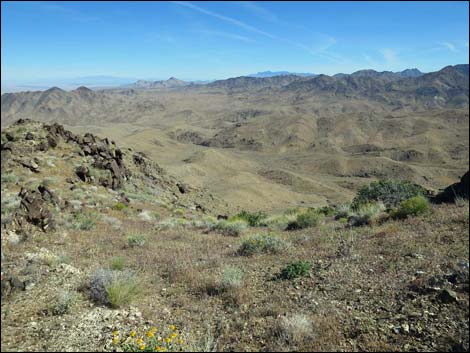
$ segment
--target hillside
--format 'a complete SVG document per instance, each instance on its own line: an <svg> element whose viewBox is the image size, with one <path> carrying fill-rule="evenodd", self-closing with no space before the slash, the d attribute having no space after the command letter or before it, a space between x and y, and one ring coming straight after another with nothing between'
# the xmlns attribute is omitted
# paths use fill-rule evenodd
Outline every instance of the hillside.
<svg viewBox="0 0 470 353"><path fill-rule="evenodd" d="M453 204L432 205L415 215L395 217L396 209L371 208L370 204L360 212L345 206L285 209L276 213L227 213L223 203L203 190L176 180L144 154L93 134L76 134L55 123L50 125L21 119L2 131L1 191L2 207L2 336L2 351L121 351L126 343L141 339L149 350L158 346L170 351L272 351L323 351L328 350L351 351L468 351L468 225L468 174L454 190L464 190ZM266 171L262 174L271 179L283 178L282 174ZM303 181L292 179L300 188ZM385 197L398 197L392 191Z"/></svg>
<svg viewBox="0 0 470 353"><path fill-rule="evenodd" d="M74 132L94 132L120 141L126 146L138 148L158 160L162 166L184 182L202 187L223 199L235 210L241 208L275 210L286 206L307 205L315 206L343 201L352 196L356 189L376 178L407 178L436 191L454 182L467 170L469 129L468 104L468 65L455 65L436 72L420 75L402 72L403 77L390 79L390 73L370 70L334 77L320 75L312 78L289 75L265 78L239 77L205 84L165 89L122 89L94 91L83 88L68 92L58 89L2 95L2 127L19 118L33 117L41 121L63 123Z"/></svg>

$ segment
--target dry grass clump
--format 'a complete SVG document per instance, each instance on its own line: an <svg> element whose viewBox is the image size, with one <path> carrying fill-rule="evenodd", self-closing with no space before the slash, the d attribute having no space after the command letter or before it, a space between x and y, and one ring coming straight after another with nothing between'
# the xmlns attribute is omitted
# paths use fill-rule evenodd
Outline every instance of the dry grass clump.
<svg viewBox="0 0 470 353"><path fill-rule="evenodd" d="M129 271L116 271L104 269L98 269L93 275L88 285L88 290L90 298L97 303L109 306L113 308L117 308L131 303L142 291L141 285L135 274Z"/></svg>
<svg viewBox="0 0 470 353"><path fill-rule="evenodd" d="M239 236L243 231L247 229L248 225L245 220L238 219L234 219L236 220L222 220L215 224L214 229L221 232L223 234L229 236Z"/></svg>
<svg viewBox="0 0 470 353"><path fill-rule="evenodd" d="M288 245L285 241L273 234L269 233L265 233L259 234L252 235L245 239L242 243L238 251L240 255L248 256L256 254L265 253L269 253L273 254L278 253L286 249Z"/></svg>
<svg viewBox="0 0 470 353"><path fill-rule="evenodd" d="M278 323L277 322L276 332L279 339L290 345L301 346L309 341L314 339L314 329L311 321L309 317L303 314L293 314L293 315L281 317Z"/></svg>

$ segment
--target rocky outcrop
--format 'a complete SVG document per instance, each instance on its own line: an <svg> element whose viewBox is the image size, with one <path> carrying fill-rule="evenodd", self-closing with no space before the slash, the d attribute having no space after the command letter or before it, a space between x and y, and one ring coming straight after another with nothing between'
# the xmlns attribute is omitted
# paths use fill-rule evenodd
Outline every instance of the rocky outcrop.
<svg viewBox="0 0 470 353"><path fill-rule="evenodd" d="M21 200L20 207L16 215L17 224L22 228L22 220L24 219L28 222L39 227L44 231L55 228L52 214L48 208L48 203L58 202L53 194L46 186L41 186L36 190L29 190L22 188L19 194Z"/></svg>
<svg viewBox="0 0 470 353"><path fill-rule="evenodd" d="M440 193L434 197L433 201L437 203L447 203L454 202L456 198L460 198L469 199L470 179L470 171L467 171L462 177L460 181L451 185L446 188Z"/></svg>

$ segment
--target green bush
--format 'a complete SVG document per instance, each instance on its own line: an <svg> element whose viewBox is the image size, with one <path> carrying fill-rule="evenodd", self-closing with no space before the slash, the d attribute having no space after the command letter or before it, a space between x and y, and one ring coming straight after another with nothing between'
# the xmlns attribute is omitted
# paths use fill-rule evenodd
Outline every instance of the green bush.
<svg viewBox="0 0 470 353"><path fill-rule="evenodd" d="M324 216L316 211L312 209L298 215L294 221L289 222L287 229L290 230L302 229L316 226L320 223Z"/></svg>
<svg viewBox="0 0 470 353"><path fill-rule="evenodd" d="M352 214L351 206L348 204L342 204L335 207L335 219L337 220L345 218L349 218Z"/></svg>
<svg viewBox="0 0 470 353"><path fill-rule="evenodd" d="M243 283L243 279L244 275L243 271L241 270L237 267L230 266L226 266L223 271L222 274L220 282L222 288L226 290L229 289L235 289L241 287Z"/></svg>
<svg viewBox="0 0 470 353"><path fill-rule="evenodd" d="M119 202L115 204L112 208L114 210L116 210L120 211L126 208L127 206L126 204Z"/></svg>
<svg viewBox="0 0 470 353"><path fill-rule="evenodd" d="M289 264L284 268L282 269L280 274L280 278L285 279L292 279L308 275L310 271L311 267L310 263L305 261L297 261L299 262L294 262Z"/></svg>
<svg viewBox="0 0 470 353"><path fill-rule="evenodd" d="M141 293L141 289L138 281L134 278L119 278L113 282L106 287L106 291L109 303L112 308L118 308L124 305L131 303L133 299Z"/></svg>
<svg viewBox="0 0 470 353"><path fill-rule="evenodd" d="M110 261L110 268L113 270L117 270L121 271L124 269L125 263L125 258L121 257L112 257Z"/></svg>
<svg viewBox="0 0 470 353"><path fill-rule="evenodd" d="M379 216L381 212L385 211L385 205L381 202L371 202L366 204L361 205L353 214L350 218L351 224L354 226L359 226L368 225Z"/></svg>
<svg viewBox="0 0 470 353"><path fill-rule="evenodd" d="M140 247L145 245L146 238L144 235L136 234L132 234L134 235L129 235L127 238L127 242L129 247Z"/></svg>
<svg viewBox="0 0 470 353"><path fill-rule="evenodd" d="M387 208L396 207L401 202L415 196L423 195L427 192L424 188L409 181L395 180L379 180L381 181L372 182L370 185L360 188L355 197L352 204L352 208L356 209L365 204L372 202L382 201Z"/></svg>
<svg viewBox="0 0 470 353"><path fill-rule="evenodd" d="M115 308L128 304L137 296L141 293L141 283L134 274L128 271L117 271L102 269L98 269L93 275L89 283L89 295L91 299L100 304L103 304Z"/></svg>
<svg viewBox="0 0 470 353"><path fill-rule="evenodd" d="M392 217L396 219L403 219L409 216L415 216L423 214L429 211L430 205L428 199L423 196L416 196L401 202L399 208L392 212Z"/></svg>
<svg viewBox="0 0 470 353"><path fill-rule="evenodd" d="M53 302L50 307L49 311L54 315L62 315L68 312L73 305L74 305L78 298L78 297L77 293L70 292L66 291L62 291L54 298Z"/></svg>
<svg viewBox="0 0 470 353"><path fill-rule="evenodd" d="M250 227L264 226L263 220L268 216L264 213L259 211L254 213L243 210L230 220L244 220Z"/></svg>
<svg viewBox="0 0 470 353"><path fill-rule="evenodd" d="M96 225L96 221L95 219L96 217L91 213L78 213L74 215L73 224L73 228L76 229L85 230L89 230L93 229Z"/></svg>
<svg viewBox="0 0 470 353"><path fill-rule="evenodd" d="M315 211L319 213L319 214L323 214L323 215L328 217L329 216L333 216L335 213L335 209L333 207L329 206L324 206L320 208Z"/></svg>
<svg viewBox="0 0 470 353"><path fill-rule="evenodd" d="M215 224L214 229L220 231L225 235L232 236L239 236L247 227L247 223L243 220L235 220L231 221L227 220L222 220Z"/></svg>
<svg viewBox="0 0 470 353"><path fill-rule="evenodd" d="M266 234L256 234L251 236L244 240L240 247L238 251L240 255L248 256L260 253L278 253L287 247L287 244L283 240L279 238L274 235L265 233Z"/></svg>

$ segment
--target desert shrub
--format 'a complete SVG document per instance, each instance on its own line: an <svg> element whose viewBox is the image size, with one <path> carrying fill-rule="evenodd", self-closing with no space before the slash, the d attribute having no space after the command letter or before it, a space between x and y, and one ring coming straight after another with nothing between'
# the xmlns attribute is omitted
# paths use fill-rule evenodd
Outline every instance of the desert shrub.
<svg viewBox="0 0 470 353"><path fill-rule="evenodd" d="M406 218L409 216L415 216L426 213L430 209L430 205L428 199L423 196L416 196L401 202L399 207L391 213L392 217L397 219L401 219Z"/></svg>
<svg viewBox="0 0 470 353"><path fill-rule="evenodd" d="M335 209L333 207L329 206L324 206L322 207L317 209L316 212L318 212L318 213L328 217L329 216L333 216L335 213Z"/></svg>
<svg viewBox="0 0 470 353"><path fill-rule="evenodd" d="M118 256L116 257L111 258L110 263L110 267L112 270L116 270L121 271L124 269L125 265L125 258L123 257Z"/></svg>
<svg viewBox="0 0 470 353"><path fill-rule="evenodd" d="M222 234L230 236L239 236L247 227L247 223L243 220L235 220L231 221L227 220L220 220L216 225L215 223L214 229L220 231Z"/></svg>
<svg viewBox="0 0 470 353"><path fill-rule="evenodd" d="M302 229L316 226L320 223L324 216L316 211L312 209L308 210L308 211L298 214L295 220L289 223L287 229L290 230Z"/></svg>
<svg viewBox="0 0 470 353"><path fill-rule="evenodd" d="M202 229L209 230L214 229L214 228L217 223L217 219L213 218L215 217L208 216L201 219L191 221L191 226L196 229Z"/></svg>
<svg viewBox="0 0 470 353"><path fill-rule="evenodd" d="M93 229L96 225L96 219L95 215L90 212L86 213L76 213L73 218L72 227L75 229L85 230L89 230Z"/></svg>
<svg viewBox="0 0 470 353"><path fill-rule="evenodd" d="M235 289L241 287L241 286L243 282L243 278L244 276L243 271L236 267L230 266L226 266L223 270L220 283L222 288L227 289Z"/></svg>
<svg viewBox="0 0 470 353"><path fill-rule="evenodd" d="M284 214L282 215L274 215L267 218L263 221L269 229L278 230L282 230L280 231L286 230L290 222L292 222L296 220L296 216L295 214L289 215Z"/></svg>
<svg viewBox="0 0 470 353"><path fill-rule="evenodd" d="M255 213L243 210L230 220L244 220L248 225L252 227L262 226L266 225L262 222L267 216L266 214L260 211Z"/></svg>
<svg viewBox="0 0 470 353"><path fill-rule="evenodd" d="M144 327L140 329L134 330L122 335L117 331L112 331L112 345L115 346L117 351L130 352L174 352L191 351L187 345L186 338L184 334L177 329L175 325L169 325L168 327L164 327L163 330L158 331L156 327L148 328Z"/></svg>
<svg viewBox="0 0 470 353"><path fill-rule="evenodd" d="M127 205L123 203L119 202L116 203L116 204L111 207L113 208L111 209L120 211L122 210L128 207L127 206Z"/></svg>
<svg viewBox="0 0 470 353"><path fill-rule="evenodd" d="M61 315L66 314L69 310L75 303L76 302L78 297L77 293L75 293L67 291L61 291L53 300L53 301L49 309L49 312L53 315Z"/></svg>
<svg viewBox="0 0 470 353"><path fill-rule="evenodd" d="M284 268L282 269L279 277L283 279L293 279L304 276L308 275L310 271L311 267L310 263L305 261L296 261L298 262L293 262L289 264Z"/></svg>
<svg viewBox="0 0 470 353"><path fill-rule="evenodd" d="M188 225L189 221L185 219L181 218L175 218L171 217L163 220L159 222L155 227L159 230L165 230L172 229L178 227L183 227Z"/></svg>
<svg viewBox="0 0 470 353"><path fill-rule="evenodd" d="M285 210L284 214L287 215L296 215L300 212L300 208L299 207L295 207L293 208L289 208Z"/></svg>
<svg viewBox="0 0 470 353"><path fill-rule="evenodd" d="M351 209L351 208L350 204L340 204L342 205L338 205L335 210L335 219L338 220L343 218L347 218L346 219L351 216L353 212Z"/></svg>
<svg viewBox="0 0 470 353"><path fill-rule="evenodd" d="M372 184L360 188L355 197L352 204L352 208L356 209L367 203L372 202L382 201L387 208L396 207L400 202L415 196L424 195L427 191L422 187L409 181L395 180L381 180L370 183Z"/></svg>
<svg viewBox="0 0 470 353"><path fill-rule="evenodd" d="M350 218L351 224L354 226L359 226L368 225L372 223L380 214L382 212L386 209L382 202L371 202L366 204L361 205L353 214Z"/></svg>
<svg viewBox="0 0 470 353"><path fill-rule="evenodd" d="M268 233L261 234L252 235L245 239L242 243L238 251L240 255L248 256L260 253L277 253L281 251L287 247L287 244L283 240L272 234Z"/></svg>
<svg viewBox="0 0 470 353"><path fill-rule="evenodd" d="M310 319L305 315L301 314L296 314L289 316L282 316L276 327L277 331L277 336L282 340L291 344L300 345L304 343L312 340L314 332L312 323Z"/></svg>
<svg viewBox="0 0 470 353"><path fill-rule="evenodd" d="M135 275L128 271L117 271L102 269L98 269L93 275L89 284L89 294L91 299L100 304L106 305L115 308L128 304L141 292L140 284Z"/></svg>
<svg viewBox="0 0 470 353"><path fill-rule="evenodd" d="M129 247L141 247L145 245L146 238L144 235L138 234L132 234L127 237L127 242Z"/></svg>
<svg viewBox="0 0 470 353"><path fill-rule="evenodd" d="M109 216L105 214L104 213L101 217L104 222L110 225L115 229L119 229L120 228L122 224L120 220L114 217Z"/></svg>
<svg viewBox="0 0 470 353"><path fill-rule="evenodd" d="M173 211L173 212L176 216L180 216L180 217L184 215L187 212L182 208L178 208Z"/></svg>
<svg viewBox="0 0 470 353"><path fill-rule="evenodd" d="M16 175L12 173L2 173L1 176L1 183L16 183L18 179Z"/></svg>

